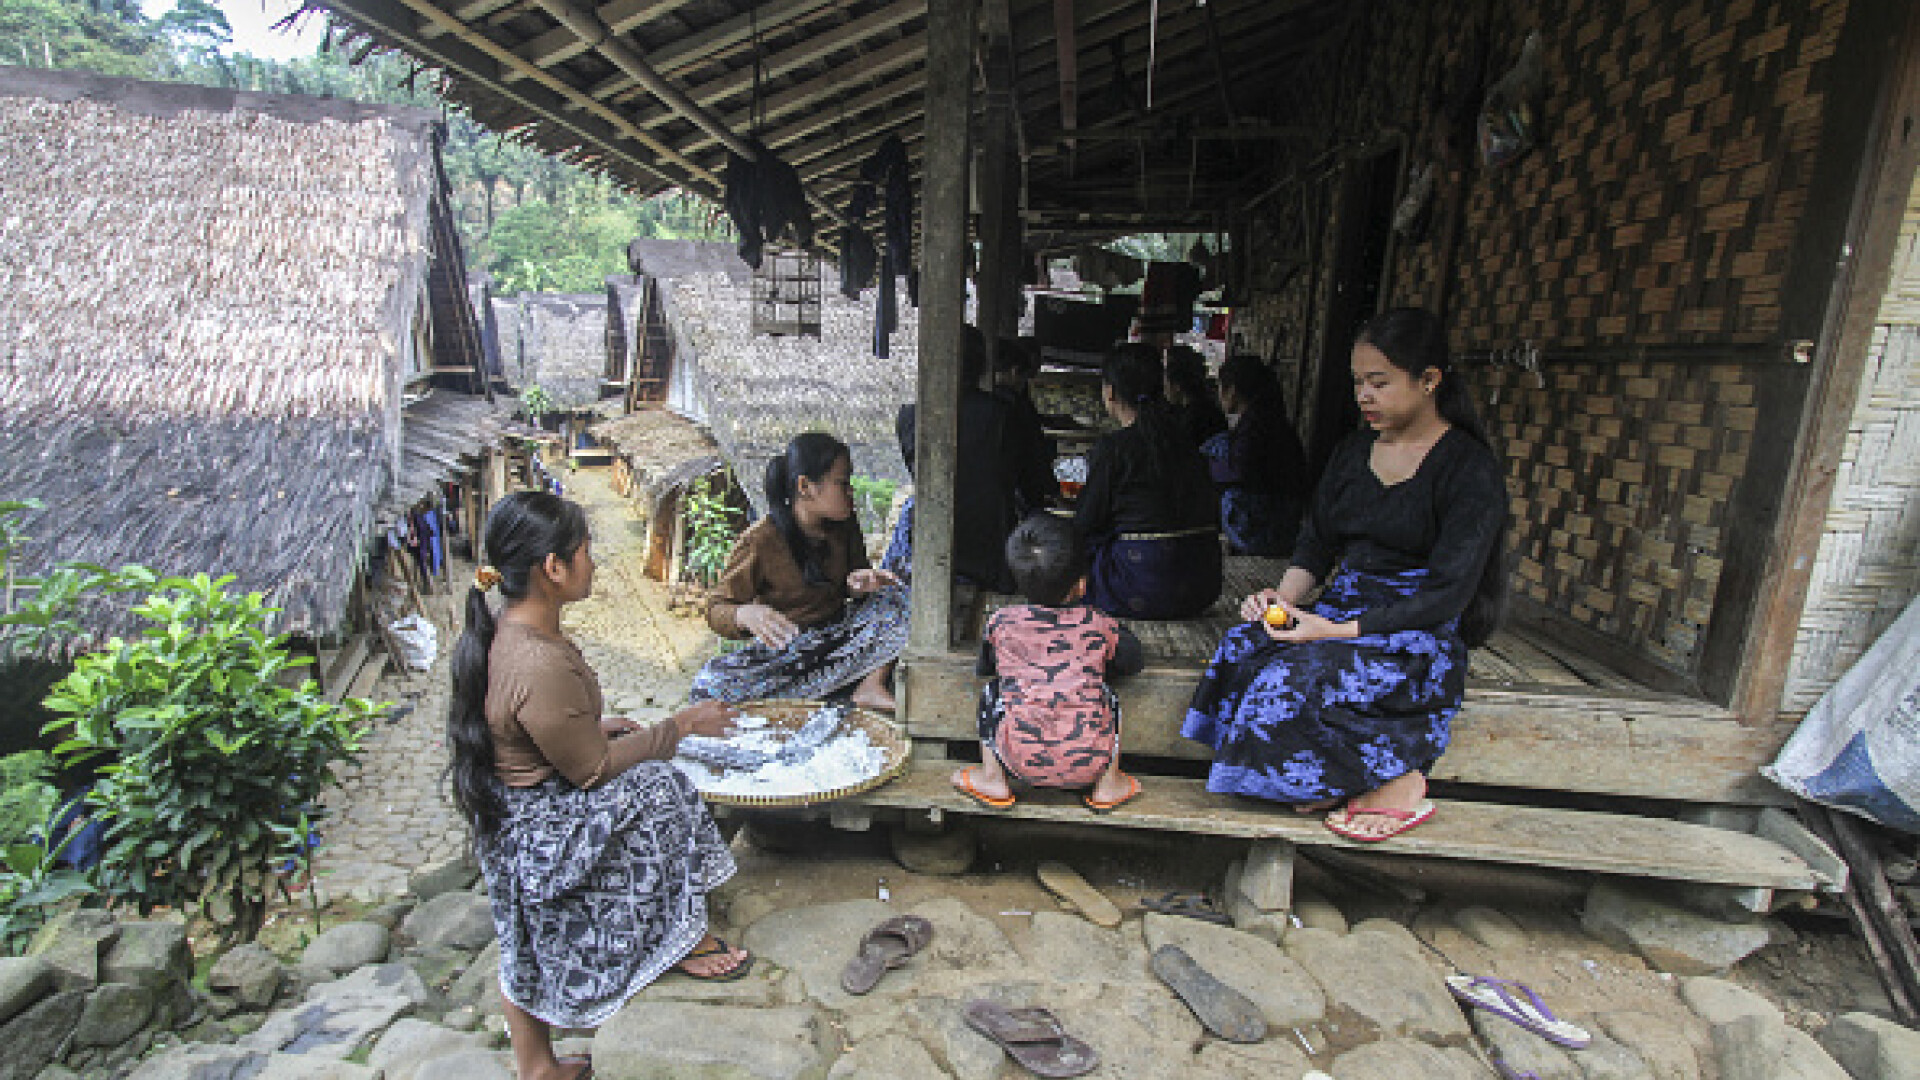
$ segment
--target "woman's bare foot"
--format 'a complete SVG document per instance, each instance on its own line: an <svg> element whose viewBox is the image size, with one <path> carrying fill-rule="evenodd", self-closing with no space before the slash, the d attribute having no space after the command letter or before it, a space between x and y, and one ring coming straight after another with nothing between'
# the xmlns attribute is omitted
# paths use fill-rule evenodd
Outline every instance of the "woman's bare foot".
<svg viewBox="0 0 1920 1080"><path fill-rule="evenodd" d="M851 701L857 707L893 714L897 708L896 698L888 688L886 680L892 665L890 664L867 675L851 694Z"/></svg>
<svg viewBox="0 0 1920 1080"><path fill-rule="evenodd" d="M1427 792L1427 778L1417 770L1400 775L1374 790L1355 797L1344 808L1329 815L1330 820L1339 815L1338 824L1347 832L1365 837L1382 838L1406 828L1404 818L1365 811L1372 810L1388 810L1404 813L1416 810L1425 800Z"/></svg>
<svg viewBox="0 0 1920 1080"><path fill-rule="evenodd" d="M745 950L731 946L722 951L717 947L721 944L710 932L701 941L677 967L689 975L700 978L711 978L727 974L746 960L747 954Z"/></svg>

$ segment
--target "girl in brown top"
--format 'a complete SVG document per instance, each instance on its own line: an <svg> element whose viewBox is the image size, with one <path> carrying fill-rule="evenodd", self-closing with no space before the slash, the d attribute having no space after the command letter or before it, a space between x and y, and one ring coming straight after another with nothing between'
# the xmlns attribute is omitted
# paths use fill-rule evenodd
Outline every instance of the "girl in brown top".
<svg viewBox="0 0 1920 1080"><path fill-rule="evenodd" d="M604 716L598 678L560 628L560 608L590 595L594 569L585 517L579 506L543 492L516 492L503 499L488 516L484 545L495 566L482 568L468 597L465 627L455 649L448 731L452 757L448 772L455 803L469 823L487 885L500 946L500 982L518 1075L525 1080L578 1080L591 1066L554 1057L550 1027L594 1028L672 966L698 978L729 979L745 975L753 958L707 933L706 894L734 874L734 861L698 794L669 760L684 734L723 736L730 730L732 710L716 703L697 705L651 727ZM483 593L496 584L508 602L496 618Z"/></svg>
<svg viewBox="0 0 1920 1080"><path fill-rule="evenodd" d="M755 640L750 646L715 657L693 678L692 699L719 699L734 702L780 698L818 700L850 687L854 704L891 712L896 704L885 682L907 638L908 591L896 574L870 567L852 499L849 447L829 434L814 432L794 437L784 454L770 461L764 486L770 513L742 533L708 602L707 621L723 637Z"/></svg>

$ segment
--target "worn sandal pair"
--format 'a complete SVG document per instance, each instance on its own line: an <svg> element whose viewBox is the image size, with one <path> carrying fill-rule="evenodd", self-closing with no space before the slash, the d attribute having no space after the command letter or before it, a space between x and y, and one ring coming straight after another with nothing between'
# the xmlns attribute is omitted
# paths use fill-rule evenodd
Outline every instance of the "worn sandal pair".
<svg viewBox="0 0 1920 1080"><path fill-rule="evenodd" d="M1085 1042L1066 1033L1052 1013L1044 1008L1009 1009L988 1000L975 1000L966 1004L963 1015L968 1026L993 1041L1020 1065L1042 1077L1063 1078L1083 1075L1098 1066L1100 1059L1096 1051Z"/></svg>
<svg viewBox="0 0 1920 1080"><path fill-rule="evenodd" d="M910 958L923 950L933 937L935 930L929 921L919 916L905 915L888 919L877 925L862 938L858 952L842 971L841 986L850 994L863 995L873 990L885 972L905 965Z"/></svg>

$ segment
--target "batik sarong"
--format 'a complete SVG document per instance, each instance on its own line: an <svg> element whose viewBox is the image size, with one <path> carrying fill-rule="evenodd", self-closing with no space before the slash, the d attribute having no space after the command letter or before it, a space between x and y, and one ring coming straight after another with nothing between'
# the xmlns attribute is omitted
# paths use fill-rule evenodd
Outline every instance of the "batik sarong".
<svg viewBox="0 0 1920 1080"><path fill-rule="evenodd" d="M1468 656L1453 621L1439 628L1290 643L1272 641L1258 623L1240 623L1225 636L1197 688L1181 732L1215 750L1208 790L1289 802L1342 798L1368 792L1409 771L1429 771L1448 745L1450 723L1464 695ZM1426 575L1424 570L1384 575L1338 571L1313 610L1331 621L1342 622L1417 591Z"/></svg>
<svg viewBox="0 0 1920 1080"><path fill-rule="evenodd" d="M706 895L734 875L735 863L707 809L688 779L668 761L643 761L595 788L580 789L559 776L528 788L501 787L508 811L498 831L475 846L487 885L500 948L500 986L507 999L540 1020L560 1028L594 1028L609 1018L630 998L687 956L708 932Z"/></svg>
<svg viewBox="0 0 1920 1080"><path fill-rule="evenodd" d="M1199 616L1219 598L1224 564L1216 530L1207 528L1178 533L1158 534L1123 533L1113 539L1090 544L1092 558L1085 600L1094 607L1122 619L1172 620Z"/></svg>
<svg viewBox="0 0 1920 1080"><path fill-rule="evenodd" d="M694 677L689 698L694 701L714 699L730 702L771 699L821 700L836 691L852 686L899 656L907 641L910 592L903 586L892 586L850 604L838 620L803 630L783 649L774 649L755 641L742 648L713 657Z"/></svg>

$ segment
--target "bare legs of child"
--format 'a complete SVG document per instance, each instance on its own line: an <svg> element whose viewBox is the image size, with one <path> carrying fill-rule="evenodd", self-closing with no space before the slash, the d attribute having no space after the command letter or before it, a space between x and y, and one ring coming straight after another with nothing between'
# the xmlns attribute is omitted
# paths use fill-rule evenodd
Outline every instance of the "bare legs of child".
<svg viewBox="0 0 1920 1080"><path fill-rule="evenodd" d="M959 789L991 802L1011 801L1013 794L1006 771L993 747L983 742L980 765L961 767L951 775L950 782ZM1128 800L1138 793L1138 781L1121 770L1117 754L1087 792L1089 802L1103 807L1116 806Z"/></svg>

